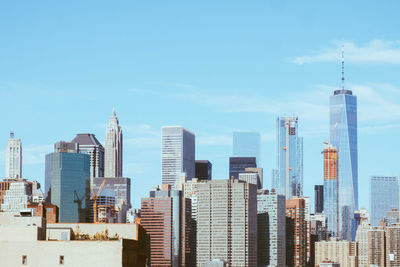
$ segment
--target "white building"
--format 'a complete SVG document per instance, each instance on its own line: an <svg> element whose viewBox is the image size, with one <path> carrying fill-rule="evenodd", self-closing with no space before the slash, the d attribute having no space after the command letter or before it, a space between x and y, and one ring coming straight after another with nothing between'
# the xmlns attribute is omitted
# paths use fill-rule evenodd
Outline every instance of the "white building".
<svg viewBox="0 0 400 267"><path fill-rule="evenodd" d="M123 175L122 169L123 157L122 159L123 153L122 154L123 141L122 132L118 119L114 110L112 115L109 121L109 123L106 129L104 152L105 156L104 169L104 177L122 177Z"/></svg>
<svg viewBox="0 0 400 267"><path fill-rule="evenodd" d="M270 192L267 190L258 190L257 198L258 244L258 266L286 266L285 256L286 246L286 238L285 234L286 228L285 218L286 210L286 200L284 195L277 195L274 190Z"/></svg>
<svg viewBox="0 0 400 267"><path fill-rule="evenodd" d="M247 182L253 184L257 185L259 180L259 176L258 173L252 172L247 172L245 173L239 173L238 178L239 180Z"/></svg>
<svg viewBox="0 0 400 267"><path fill-rule="evenodd" d="M5 212L14 213L18 213L22 210L27 208L28 201L30 198L31 194L29 188L29 184L26 182L21 182L14 182L10 184L10 188L6 192L5 196L4 197L4 204L1 205L1 209Z"/></svg>
<svg viewBox="0 0 400 267"><path fill-rule="evenodd" d="M235 266L252 267L257 266L257 198L256 185L237 180L213 180L198 185L198 202L197 225L197 266L203 266L209 261L216 259L226 261L229 267Z"/></svg>
<svg viewBox="0 0 400 267"><path fill-rule="evenodd" d="M174 186L182 182L183 172L187 180L191 180L195 175L195 135L181 126L164 126L162 129L162 184L168 184L174 187Z"/></svg>
<svg viewBox="0 0 400 267"><path fill-rule="evenodd" d="M11 132L8 141L6 149L6 178L21 178L22 176L22 147L21 140L16 138L14 138L14 134L15 133Z"/></svg>

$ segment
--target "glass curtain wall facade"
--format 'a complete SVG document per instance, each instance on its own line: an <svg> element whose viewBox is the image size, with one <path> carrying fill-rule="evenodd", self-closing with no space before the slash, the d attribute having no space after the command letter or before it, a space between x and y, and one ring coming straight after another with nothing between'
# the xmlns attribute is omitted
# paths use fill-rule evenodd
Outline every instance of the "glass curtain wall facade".
<svg viewBox="0 0 400 267"><path fill-rule="evenodd" d="M278 177L274 177L277 193L285 195L287 199L297 196L303 196L303 138L298 136L298 117L277 117L277 133Z"/></svg>
<svg viewBox="0 0 400 267"><path fill-rule="evenodd" d="M330 142L338 151L338 162L339 200L339 228L340 238L344 240L353 240L355 236L354 211L358 209L358 162L357 139L357 97L349 90L334 90L334 95L330 97Z"/></svg>
<svg viewBox="0 0 400 267"><path fill-rule="evenodd" d="M372 176L370 179L370 198L371 226L379 226L379 221L385 218L385 214L393 209L399 209L399 185L397 177Z"/></svg>
<svg viewBox="0 0 400 267"><path fill-rule="evenodd" d="M181 126L167 126L162 128L162 183L174 186L181 182L182 173L184 173L189 181L195 176L195 135Z"/></svg>
<svg viewBox="0 0 400 267"><path fill-rule="evenodd" d="M69 223L88 222L89 197L90 169L90 156L86 154L58 152L54 152L46 155L46 172L45 170L46 195L51 203L59 207L59 218L58 222L63 223Z"/></svg>
<svg viewBox="0 0 400 267"><path fill-rule="evenodd" d="M324 192L323 196L324 200L324 213L326 217L327 221L327 229L331 236L336 237L338 236L338 215L339 217L338 210L339 201L338 188L338 156L337 149L331 145L327 145L323 152L323 159L324 168L323 166L324 174L324 184L323 188Z"/></svg>

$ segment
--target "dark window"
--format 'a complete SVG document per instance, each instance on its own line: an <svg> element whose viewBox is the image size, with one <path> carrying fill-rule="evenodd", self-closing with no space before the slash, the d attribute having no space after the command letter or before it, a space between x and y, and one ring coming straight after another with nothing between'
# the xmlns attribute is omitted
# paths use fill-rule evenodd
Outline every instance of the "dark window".
<svg viewBox="0 0 400 267"><path fill-rule="evenodd" d="M64 256L62 255L60 255L59 262L60 265L64 265Z"/></svg>
<svg viewBox="0 0 400 267"><path fill-rule="evenodd" d="M26 255L22 255L22 263L23 265L27 265L27 256Z"/></svg>

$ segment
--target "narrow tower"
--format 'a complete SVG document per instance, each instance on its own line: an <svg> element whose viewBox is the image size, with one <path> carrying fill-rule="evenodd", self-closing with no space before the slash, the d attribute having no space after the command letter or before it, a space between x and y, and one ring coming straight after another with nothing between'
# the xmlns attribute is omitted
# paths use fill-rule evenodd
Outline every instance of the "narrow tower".
<svg viewBox="0 0 400 267"><path fill-rule="evenodd" d="M6 151L6 178L21 178L22 176L22 147L21 140L16 138L14 138L14 133L10 131L10 137L8 140Z"/></svg>
<svg viewBox="0 0 400 267"><path fill-rule="evenodd" d="M119 126L119 122L114 109L112 115L110 118L109 123L106 129L105 142L105 156L104 177L122 177L122 146L123 142L122 133L121 127Z"/></svg>

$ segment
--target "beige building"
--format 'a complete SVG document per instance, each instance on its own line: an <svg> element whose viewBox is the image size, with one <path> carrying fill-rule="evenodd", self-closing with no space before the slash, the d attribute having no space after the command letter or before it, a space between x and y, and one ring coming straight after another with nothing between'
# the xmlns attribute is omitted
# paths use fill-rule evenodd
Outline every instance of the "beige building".
<svg viewBox="0 0 400 267"><path fill-rule="evenodd" d="M374 228L368 231L368 267L373 266L386 266L385 261L385 233L384 229Z"/></svg>
<svg viewBox="0 0 400 267"><path fill-rule="evenodd" d="M400 225L398 224L394 224L390 227L385 228L386 239L385 237L386 245L386 266L389 267L400 266Z"/></svg>
<svg viewBox="0 0 400 267"><path fill-rule="evenodd" d="M226 261L228 266L243 267L253 267L257 266L257 192L256 185L237 180L213 180L203 184L198 184L197 239L197 266L204 266L206 263L215 259Z"/></svg>
<svg viewBox="0 0 400 267"><path fill-rule="evenodd" d="M29 217L17 216L4 213L0 213L0 252L1 266L35 266L39 267L68 266L83 266L88 267L93 266L121 266L126 267L135 266L145 266L146 256L146 242L143 230L138 226L134 224L118 225L120 224L52 224L46 225L45 220L40 217Z"/></svg>
<svg viewBox="0 0 400 267"><path fill-rule="evenodd" d="M323 241L315 243L315 262L316 266L320 266L323 261L331 261L339 263L341 267L358 267L357 247L357 243L348 241L340 241L333 239L329 241Z"/></svg>

